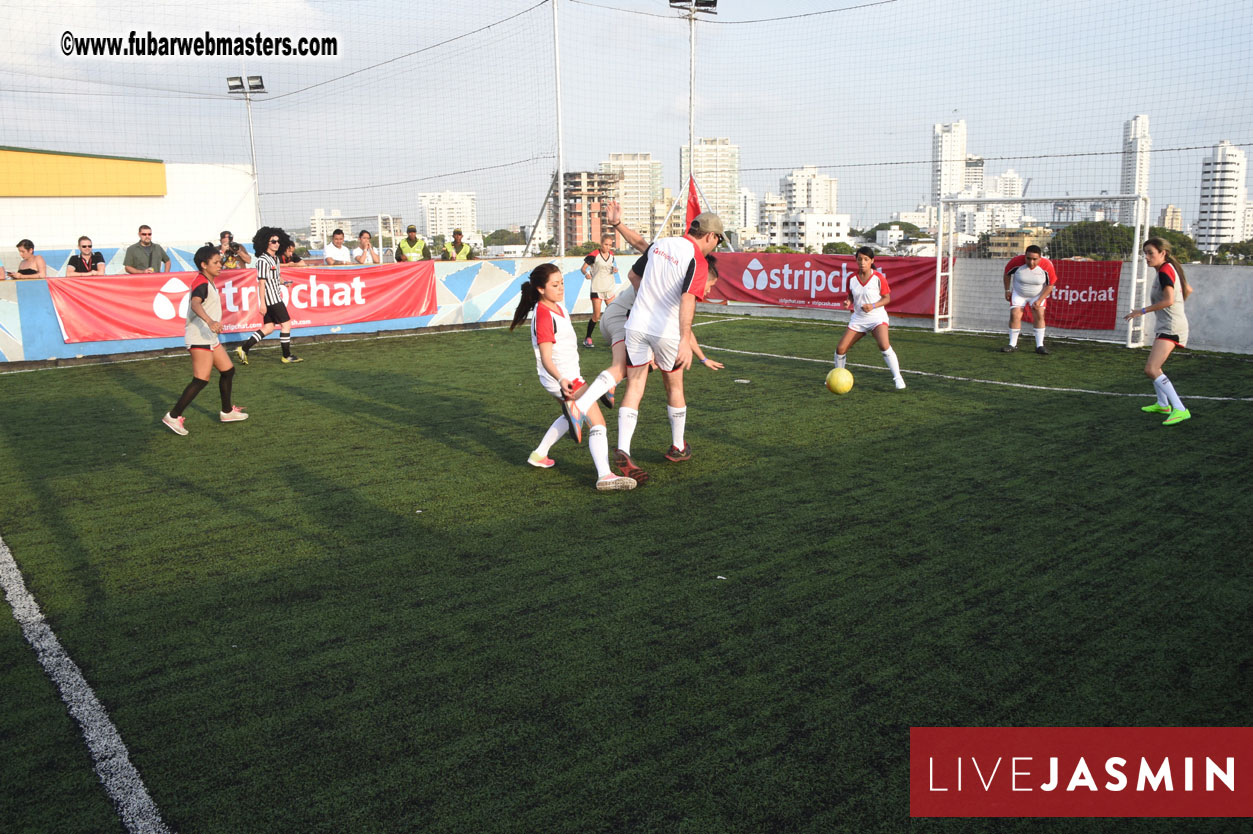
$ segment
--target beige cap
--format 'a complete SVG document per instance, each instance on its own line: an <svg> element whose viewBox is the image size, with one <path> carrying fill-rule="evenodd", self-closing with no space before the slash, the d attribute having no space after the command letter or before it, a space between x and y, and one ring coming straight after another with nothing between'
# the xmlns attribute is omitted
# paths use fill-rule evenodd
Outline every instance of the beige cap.
<svg viewBox="0 0 1253 834"><path fill-rule="evenodd" d="M695 230L694 233L702 235L715 233L725 238L726 233L724 227L723 222L717 214L710 212L705 212L696 216L691 223L691 229Z"/></svg>

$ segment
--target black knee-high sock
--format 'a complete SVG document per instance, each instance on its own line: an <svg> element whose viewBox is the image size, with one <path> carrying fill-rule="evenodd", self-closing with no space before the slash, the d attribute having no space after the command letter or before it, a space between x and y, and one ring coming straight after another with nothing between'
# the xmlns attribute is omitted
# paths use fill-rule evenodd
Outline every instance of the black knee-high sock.
<svg viewBox="0 0 1253 834"><path fill-rule="evenodd" d="M235 373L235 368L233 367L227 371L219 373L219 387L222 405L221 412L228 413L233 409L232 400L232 393L233 377Z"/></svg>
<svg viewBox="0 0 1253 834"><path fill-rule="evenodd" d="M586 338L590 339L597 323L594 319L589 319L587 325Z"/></svg>
<svg viewBox="0 0 1253 834"><path fill-rule="evenodd" d="M266 334L259 330L250 335L248 339L242 346L245 353L249 353L252 348L263 340Z"/></svg>
<svg viewBox="0 0 1253 834"><path fill-rule="evenodd" d="M290 333L280 333L280 343L282 351L282 355L289 358L291 356L290 343Z"/></svg>
<svg viewBox="0 0 1253 834"><path fill-rule="evenodd" d="M185 409L207 384L207 380L202 380L197 378L193 378L186 388L173 408L169 412L171 416L176 418L180 416Z"/></svg>

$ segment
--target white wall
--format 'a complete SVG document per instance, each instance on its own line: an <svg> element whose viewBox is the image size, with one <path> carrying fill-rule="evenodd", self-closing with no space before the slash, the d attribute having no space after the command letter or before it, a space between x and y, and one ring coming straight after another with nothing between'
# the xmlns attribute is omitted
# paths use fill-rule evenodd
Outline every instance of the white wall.
<svg viewBox="0 0 1253 834"><path fill-rule="evenodd" d="M0 225L14 239L0 241L6 249L25 237L31 239L38 250L75 248L79 235L88 235L97 248L130 245L138 240L137 228L142 224L152 226L156 243L183 246L217 240L219 232L229 228L240 242L250 240L256 231L251 169L248 165L208 164L166 164L167 194L163 197L0 197Z"/></svg>

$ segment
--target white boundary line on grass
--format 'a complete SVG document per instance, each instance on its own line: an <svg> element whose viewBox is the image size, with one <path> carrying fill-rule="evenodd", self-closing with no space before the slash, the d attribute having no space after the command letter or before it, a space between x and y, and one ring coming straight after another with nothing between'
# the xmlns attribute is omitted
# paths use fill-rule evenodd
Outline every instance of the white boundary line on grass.
<svg viewBox="0 0 1253 834"><path fill-rule="evenodd" d="M1143 398L1152 395L1144 393L1120 393L1089 389L1054 387L959 376L914 370L902 369L902 374L908 374L957 381L978 383L1023 389L1069 393L1077 393L1116 397L1130 397ZM816 363L834 366L831 360L748 351L701 344L702 349L719 351L736 354ZM1228 397L1193 395L1189 394L1187 400L1196 400L1242 402L1253 402L1253 397ZM885 367L849 362L848 366L869 370L888 371Z"/></svg>
<svg viewBox="0 0 1253 834"><path fill-rule="evenodd" d="M169 834L170 830L164 823L137 770L131 762L127 749L114 725L78 667L68 655L46 621L34 598L29 592L7 544L0 537L0 580L14 616L48 676L56 685L71 715L78 723L95 765L95 770L128 831L134 834Z"/></svg>

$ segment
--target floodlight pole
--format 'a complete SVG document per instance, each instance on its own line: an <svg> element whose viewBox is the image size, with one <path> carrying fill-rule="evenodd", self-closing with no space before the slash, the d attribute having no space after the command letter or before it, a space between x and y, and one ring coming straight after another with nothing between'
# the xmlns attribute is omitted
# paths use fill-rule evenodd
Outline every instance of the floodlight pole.
<svg viewBox="0 0 1253 834"><path fill-rule="evenodd" d="M245 84L244 95L247 113L254 196L255 231L261 229L261 216L259 186L255 148L254 130L251 106L251 94L248 88L247 77L245 74Z"/></svg>
<svg viewBox="0 0 1253 834"><path fill-rule="evenodd" d="M560 58L558 19L558 2L552 2L555 80L556 103L557 139L556 177L555 181L557 209L556 213L557 223L556 237L558 257L564 257L566 252L565 239L564 174Z"/></svg>

